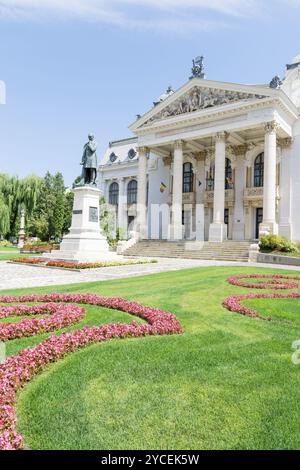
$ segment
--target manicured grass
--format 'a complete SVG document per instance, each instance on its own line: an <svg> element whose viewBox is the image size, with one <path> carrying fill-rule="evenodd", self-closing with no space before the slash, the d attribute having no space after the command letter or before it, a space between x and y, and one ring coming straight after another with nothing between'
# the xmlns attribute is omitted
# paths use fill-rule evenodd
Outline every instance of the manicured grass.
<svg viewBox="0 0 300 470"><path fill-rule="evenodd" d="M177 315L185 329L183 336L153 337L115 341L91 346L67 357L62 361L52 366L26 387L18 397L18 429L25 437L26 446L32 449L261 449L300 449L300 368L291 362L292 342L300 338L300 300L247 300L247 304L254 306L263 314L274 316L273 322L252 319L226 310L221 306L224 298L235 294L250 293L250 289L236 287L225 283L226 278L235 274L277 271L250 268L224 267L197 269L98 283L34 289L33 293L56 292L91 292L112 296L120 296L171 311ZM71 329L79 328L84 324L96 324L111 321L132 321L132 317L123 313L88 306L87 318ZM14 354L25 347L36 344L49 334L39 337L17 340L7 343L8 354ZM19 294L29 290L21 290L10 293Z"/></svg>
<svg viewBox="0 0 300 470"><path fill-rule="evenodd" d="M0 253L5 252L3 253L7 252L11 252L16 251L14 252L19 252L19 249L17 247L11 246L13 247L0 247Z"/></svg>
<svg viewBox="0 0 300 470"><path fill-rule="evenodd" d="M10 253L0 252L0 261L6 261L13 260L21 257L19 252L14 253ZM22 258L27 257L34 256L33 254L21 254Z"/></svg>

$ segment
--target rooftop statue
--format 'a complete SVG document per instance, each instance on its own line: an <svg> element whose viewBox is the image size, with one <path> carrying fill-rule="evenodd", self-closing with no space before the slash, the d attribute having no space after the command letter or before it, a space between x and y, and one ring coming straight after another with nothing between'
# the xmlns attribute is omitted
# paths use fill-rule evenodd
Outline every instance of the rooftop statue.
<svg viewBox="0 0 300 470"><path fill-rule="evenodd" d="M201 57L197 57L193 60L192 75L190 78L190 79L195 78L199 78L203 79L205 78L204 67L204 56L199 56Z"/></svg>
<svg viewBox="0 0 300 470"><path fill-rule="evenodd" d="M279 77L280 76L275 76L271 81L269 87L275 89L279 89L282 84L282 82Z"/></svg>

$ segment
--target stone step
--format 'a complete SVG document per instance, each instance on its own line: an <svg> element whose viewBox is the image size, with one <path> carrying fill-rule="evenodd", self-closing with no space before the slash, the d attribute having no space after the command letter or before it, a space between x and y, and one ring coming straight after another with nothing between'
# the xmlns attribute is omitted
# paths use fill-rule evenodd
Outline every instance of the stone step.
<svg viewBox="0 0 300 470"><path fill-rule="evenodd" d="M195 242L195 250L191 249L193 242L188 242L188 250L186 242L173 242L157 240L150 241L148 240L144 240L139 242L125 252L125 256L136 256L174 258L183 258L205 260L236 261L248 262L250 242L244 241L228 241L221 243L204 242L200 249L198 248Z"/></svg>

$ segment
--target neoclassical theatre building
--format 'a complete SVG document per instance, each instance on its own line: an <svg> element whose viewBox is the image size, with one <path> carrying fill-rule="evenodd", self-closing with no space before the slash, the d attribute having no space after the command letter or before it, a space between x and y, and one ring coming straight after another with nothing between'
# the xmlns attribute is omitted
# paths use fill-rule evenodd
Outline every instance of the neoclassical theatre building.
<svg viewBox="0 0 300 470"><path fill-rule="evenodd" d="M110 143L100 166L100 184L107 200L116 213L118 227L125 232L132 230L140 239L169 240L194 240L216 242L228 240L256 240L261 234L270 233L279 234L300 242L300 56L296 56L286 67L285 78L281 81L277 76L267 85L247 85L206 80L204 73L202 56L193 61L192 76L187 83L175 92L169 87L167 91L145 115L139 117L129 128L134 137Z"/></svg>

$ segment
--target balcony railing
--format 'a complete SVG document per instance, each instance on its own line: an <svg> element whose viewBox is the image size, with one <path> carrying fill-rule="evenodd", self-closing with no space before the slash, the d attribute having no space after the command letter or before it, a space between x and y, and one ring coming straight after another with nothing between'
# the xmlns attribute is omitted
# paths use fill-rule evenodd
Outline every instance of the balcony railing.
<svg viewBox="0 0 300 470"><path fill-rule="evenodd" d="M184 204L191 204L195 203L196 199L196 196L194 192L189 192L191 193L183 193L182 197L183 203Z"/></svg>
<svg viewBox="0 0 300 470"><path fill-rule="evenodd" d="M194 192L190 192L192 193L182 193L182 203L185 204L194 204L196 201L196 193ZM168 204L172 204L172 194L169 194L168 197Z"/></svg>
<svg viewBox="0 0 300 470"><path fill-rule="evenodd" d="M234 202L235 198L235 193L234 189L226 189L225 192L225 201L228 202ZM208 203L213 202L214 198L214 191L205 191L205 203Z"/></svg>
<svg viewBox="0 0 300 470"><path fill-rule="evenodd" d="M262 199L263 197L264 188L262 187L249 187L251 188L246 188L244 191L244 198L249 200L250 199Z"/></svg>

